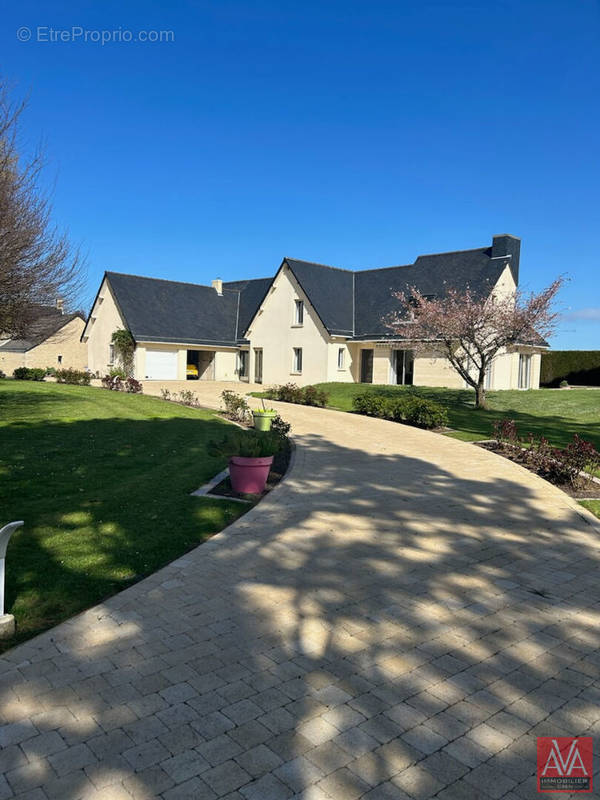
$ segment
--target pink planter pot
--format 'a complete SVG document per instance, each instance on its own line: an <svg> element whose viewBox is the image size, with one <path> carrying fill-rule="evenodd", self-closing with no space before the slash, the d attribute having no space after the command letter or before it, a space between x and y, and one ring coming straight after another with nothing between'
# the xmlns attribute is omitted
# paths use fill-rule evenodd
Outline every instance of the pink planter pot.
<svg viewBox="0 0 600 800"><path fill-rule="evenodd" d="M258 458L250 458L235 456L230 458L229 463L229 471L231 483L233 490L238 493L249 494L258 494L264 491L269 473L273 460L273 456Z"/></svg>

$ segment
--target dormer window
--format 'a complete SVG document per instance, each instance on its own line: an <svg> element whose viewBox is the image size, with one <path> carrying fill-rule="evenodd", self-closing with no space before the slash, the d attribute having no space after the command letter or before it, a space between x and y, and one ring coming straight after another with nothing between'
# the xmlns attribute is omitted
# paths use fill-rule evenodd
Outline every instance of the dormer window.
<svg viewBox="0 0 600 800"><path fill-rule="evenodd" d="M295 307L294 324L298 326L303 326L304 308L304 304L303 300L295 300Z"/></svg>

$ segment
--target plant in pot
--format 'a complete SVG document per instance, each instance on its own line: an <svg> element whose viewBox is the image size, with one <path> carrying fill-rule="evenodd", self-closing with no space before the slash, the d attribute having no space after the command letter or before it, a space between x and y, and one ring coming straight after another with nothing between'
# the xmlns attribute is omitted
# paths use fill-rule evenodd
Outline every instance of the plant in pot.
<svg viewBox="0 0 600 800"><path fill-rule="evenodd" d="M262 409L253 410L254 426L256 430L265 432L270 431L272 422L275 417L277 417L278 413L274 408L265 408L264 400L262 400Z"/></svg>
<svg viewBox="0 0 600 800"><path fill-rule="evenodd" d="M229 460L229 469L231 484L234 491L241 494L259 494L264 491L274 456L280 449L282 445L282 437L274 433L255 430L242 431L238 430L227 433L222 440L211 442L209 446L209 454L213 456L226 456Z"/></svg>

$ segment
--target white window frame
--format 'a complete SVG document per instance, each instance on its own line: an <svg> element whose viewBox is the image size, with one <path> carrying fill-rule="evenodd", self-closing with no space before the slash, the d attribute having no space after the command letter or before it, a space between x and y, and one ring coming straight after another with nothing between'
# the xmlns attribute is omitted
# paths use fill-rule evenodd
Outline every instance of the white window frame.
<svg viewBox="0 0 600 800"><path fill-rule="evenodd" d="M345 347L338 347L337 364L337 370L345 370Z"/></svg>
<svg viewBox="0 0 600 800"><path fill-rule="evenodd" d="M115 361L115 348L114 344L110 343L109 346L109 357L108 364L110 365L114 365Z"/></svg>
<svg viewBox="0 0 600 800"><path fill-rule="evenodd" d="M303 349L300 347L293 347L292 374L302 374L303 362Z"/></svg>
<svg viewBox="0 0 600 800"><path fill-rule="evenodd" d="M493 390L493 371L494 363L492 359L486 367L484 383L484 388L487 392L487 390Z"/></svg>
<svg viewBox="0 0 600 800"><path fill-rule="evenodd" d="M294 318L294 326L300 327L303 326L304 312L304 301L300 299L295 299Z"/></svg>
<svg viewBox="0 0 600 800"><path fill-rule="evenodd" d="M518 388L524 390L531 389L531 384L532 360L532 355L525 353L519 353L518 376Z"/></svg>

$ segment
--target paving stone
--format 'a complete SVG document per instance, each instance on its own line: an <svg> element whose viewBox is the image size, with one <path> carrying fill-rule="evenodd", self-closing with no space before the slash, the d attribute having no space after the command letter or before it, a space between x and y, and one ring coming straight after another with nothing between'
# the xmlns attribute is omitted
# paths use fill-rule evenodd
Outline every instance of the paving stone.
<svg viewBox="0 0 600 800"><path fill-rule="evenodd" d="M55 776L46 758L31 760L14 769L7 772L5 776L15 794L32 790L43 785L49 779Z"/></svg>
<svg viewBox="0 0 600 800"><path fill-rule="evenodd" d="M516 786L518 782L510 778L500 770L488 764L482 764L471 771L464 776L464 780L468 783L472 784L477 790L481 790L493 798L500 798Z"/></svg>
<svg viewBox="0 0 600 800"><path fill-rule="evenodd" d="M234 757L243 752L242 748L239 743L226 734L221 735L203 743L197 746L197 751L210 765L215 766Z"/></svg>
<svg viewBox="0 0 600 800"><path fill-rule="evenodd" d="M345 767L344 767L332 773L320 781L317 785L333 798L344 798L344 800L355 800L360 797L368 791L370 787L358 776Z"/></svg>
<svg viewBox="0 0 600 800"><path fill-rule="evenodd" d="M291 760L276 768L272 773L293 790L296 794L300 794L311 787L324 777L323 771L313 762L308 759L304 754Z"/></svg>
<svg viewBox="0 0 600 800"><path fill-rule="evenodd" d="M148 767L163 761L171 756L168 750L156 739L137 745L123 752L124 757L137 772Z"/></svg>
<svg viewBox="0 0 600 800"><path fill-rule="evenodd" d="M234 791L252 780L251 776L237 764L231 760L210 769L203 773L203 779L218 796Z"/></svg>
<svg viewBox="0 0 600 800"><path fill-rule="evenodd" d="M195 750L187 750L160 762L160 766L173 780L176 784L181 783L204 772L210 768L209 762L200 754Z"/></svg>
<svg viewBox="0 0 600 800"><path fill-rule="evenodd" d="M96 756L86 744L82 743L61 751L49 756L48 760L57 774L61 777L71 772L75 771L97 762Z"/></svg>
<svg viewBox="0 0 600 800"><path fill-rule="evenodd" d="M340 734L334 726L327 722L320 716L298 726L298 732L316 746L322 744Z"/></svg>
<svg viewBox="0 0 600 800"><path fill-rule="evenodd" d="M0 747L4 748L14 744L18 744L34 737L40 733L30 720L22 720L18 722L15 722L0 726Z"/></svg>
<svg viewBox="0 0 600 800"><path fill-rule="evenodd" d="M285 800L293 795L290 788L280 781L273 774L267 774L259 778L255 781L240 789L240 794L247 800Z"/></svg>
<svg viewBox="0 0 600 800"><path fill-rule="evenodd" d="M195 777L166 791L161 795L164 800L215 800L219 796L213 791L200 779Z"/></svg>
<svg viewBox="0 0 600 800"><path fill-rule="evenodd" d="M147 768L131 774L124 776L123 783L127 790L135 800L150 800L150 798L159 795L174 786L174 780L164 771L160 765L154 765Z"/></svg>
<svg viewBox="0 0 600 800"><path fill-rule="evenodd" d="M412 798L416 800L425 800L433 796L443 788L444 784L440 781L427 769L420 764L416 764L402 771L392 778L392 783L404 791Z"/></svg>
<svg viewBox="0 0 600 800"><path fill-rule="evenodd" d="M283 763L281 757L263 744L262 744L241 753L235 757L235 761L249 774L255 778L273 770Z"/></svg>

